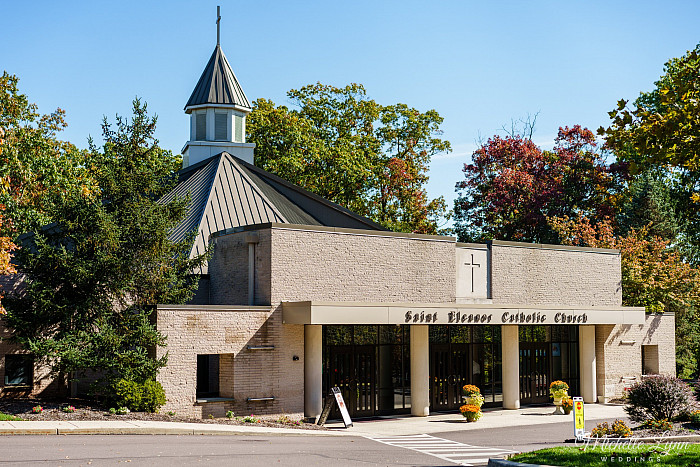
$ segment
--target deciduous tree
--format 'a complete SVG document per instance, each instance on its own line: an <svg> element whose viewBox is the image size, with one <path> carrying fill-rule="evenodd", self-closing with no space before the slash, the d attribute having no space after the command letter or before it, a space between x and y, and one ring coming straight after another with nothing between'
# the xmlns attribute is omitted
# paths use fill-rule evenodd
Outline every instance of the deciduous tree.
<svg viewBox="0 0 700 467"><path fill-rule="evenodd" d="M494 136L473 153L471 164L465 164L463 170L466 179L455 184L459 195L455 203L455 229L461 241L479 241L496 238L504 240L557 243L557 235L547 221L547 217L584 215L597 219L602 219L613 215L625 174L624 168L617 165L608 166L602 154L597 149L594 135L588 129L577 126L560 128L552 151L543 151L529 139L517 135L504 137Z"/></svg>
<svg viewBox="0 0 700 467"><path fill-rule="evenodd" d="M392 230L425 233L437 233L439 219L446 216L446 206L442 198L429 200L425 189L428 165L433 155L451 150L449 143L439 138L442 119L436 111L420 112L403 104L383 106L368 98L363 85L353 84L340 88L317 83L287 93L295 108L291 110L264 99L257 100L248 119L248 140L256 144L256 164L321 196L368 217Z"/></svg>
<svg viewBox="0 0 700 467"><path fill-rule="evenodd" d="M616 235L610 222L606 221L594 222L584 217L572 218L565 217L549 219L552 227L559 235L563 243L569 245L619 249L621 254L623 306L644 306L648 312L660 313L669 311L676 313L676 326L680 331L676 337L676 342L678 373L686 377L697 376L698 352L696 306L700 301L700 270L684 261L683 256L672 244L672 239L665 239L649 234L652 224L639 228L632 228L624 235Z"/></svg>
<svg viewBox="0 0 700 467"><path fill-rule="evenodd" d="M695 263L700 263L700 175L700 43L680 58L674 58L665 63L665 73L655 84L656 88L639 96L631 106L625 99L619 101L616 109L609 112L612 122L609 128L599 128L598 133L605 136L607 145L614 150L619 160L629 161L633 173L648 171L666 171L677 201L677 211L682 222L682 230L691 247L688 255Z"/></svg>
<svg viewBox="0 0 700 467"><path fill-rule="evenodd" d="M35 104L30 103L26 95L19 92L17 76L4 72L0 78L0 208L0 274L10 274L15 271L11 263L12 253L17 247L12 240L20 233L52 221L47 213L49 207L56 199L90 193L94 190L94 184L87 175L85 168L85 153L79 151L71 144L58 139L57 135L66 126L62 109L46 115L39 114ZM0 304L0 314L4 310Z"/></svg>

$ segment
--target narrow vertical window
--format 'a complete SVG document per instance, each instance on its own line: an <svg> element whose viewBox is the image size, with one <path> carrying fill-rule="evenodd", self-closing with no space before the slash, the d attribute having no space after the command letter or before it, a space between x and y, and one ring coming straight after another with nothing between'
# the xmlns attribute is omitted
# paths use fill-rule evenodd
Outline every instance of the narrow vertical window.
<svg viewBox="0 0 700 467"><path fill-rule="evenodd" d="M220 141L224 141L228 140L227 129L227 113L223 112L215 112L215 140Z"/></svg>
<svg viewBox="0 0 700 467"><path fill-rule="evenodd" d="M235 136L234 141L237 142L243 142L243 117L239 116L235 115L237 116L234 116L235 128Z"/></svg>
<svg viewBox="0 0 700 467"><path fill-rule="evenodd" d="M206 139L206 112L197 112L195 115L196 134L195 136L196 140L200 141Z"/></svg>

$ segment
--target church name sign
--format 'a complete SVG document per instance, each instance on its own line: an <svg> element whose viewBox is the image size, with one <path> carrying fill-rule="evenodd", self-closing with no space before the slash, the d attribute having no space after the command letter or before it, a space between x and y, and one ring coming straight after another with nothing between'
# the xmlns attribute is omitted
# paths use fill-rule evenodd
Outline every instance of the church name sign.
<svg viewBox="0 0 700 467"><path fill-rule="evenodd" d="M584 312L546 312L541 311L528 313L521 312L485 313L471 313L467 311L450 311L442 310L429 312L408 310L404 316L404 324L529 324L537 325L542 324L586 324L589 316Z"/></svg>
<svg viewBox="0 0 700 467"><path fill-rule="evenodd" d="M624 324L643 324L645 319L644 307L526 307L492 304L458 304L432 303L414 304L350 302L305 302L283 302L283 322L287 324L359 324L428 325L432 324L447 325L559 325Z"/></svg>

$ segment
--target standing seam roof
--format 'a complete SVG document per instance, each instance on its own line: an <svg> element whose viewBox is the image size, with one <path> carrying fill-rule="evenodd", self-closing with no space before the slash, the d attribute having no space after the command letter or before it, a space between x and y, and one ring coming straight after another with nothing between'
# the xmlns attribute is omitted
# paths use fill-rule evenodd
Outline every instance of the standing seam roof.
<svg viewBox="0 0 700 467"><path fill-rule="evenodd" d="M251 109L251 105L236 77L228 61L219 45L217 45L186 105L185 109L192 106L207 104L235 105Z"/></svg>

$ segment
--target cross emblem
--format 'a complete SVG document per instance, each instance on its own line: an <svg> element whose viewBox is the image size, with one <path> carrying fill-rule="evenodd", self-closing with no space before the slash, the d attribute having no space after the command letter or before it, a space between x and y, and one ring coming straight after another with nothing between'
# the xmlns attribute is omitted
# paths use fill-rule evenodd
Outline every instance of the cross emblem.
<svg viewBox="0 0 700 467"><path fill-rule="evenodd" d="M474 258L474 254L471 254L471 261L467 263L463 263L467 266L470 266L471 276L471 290L473 294L475 292L474 287L474 268L477 267L481 268L481 264L475 263Z"/></svg>

